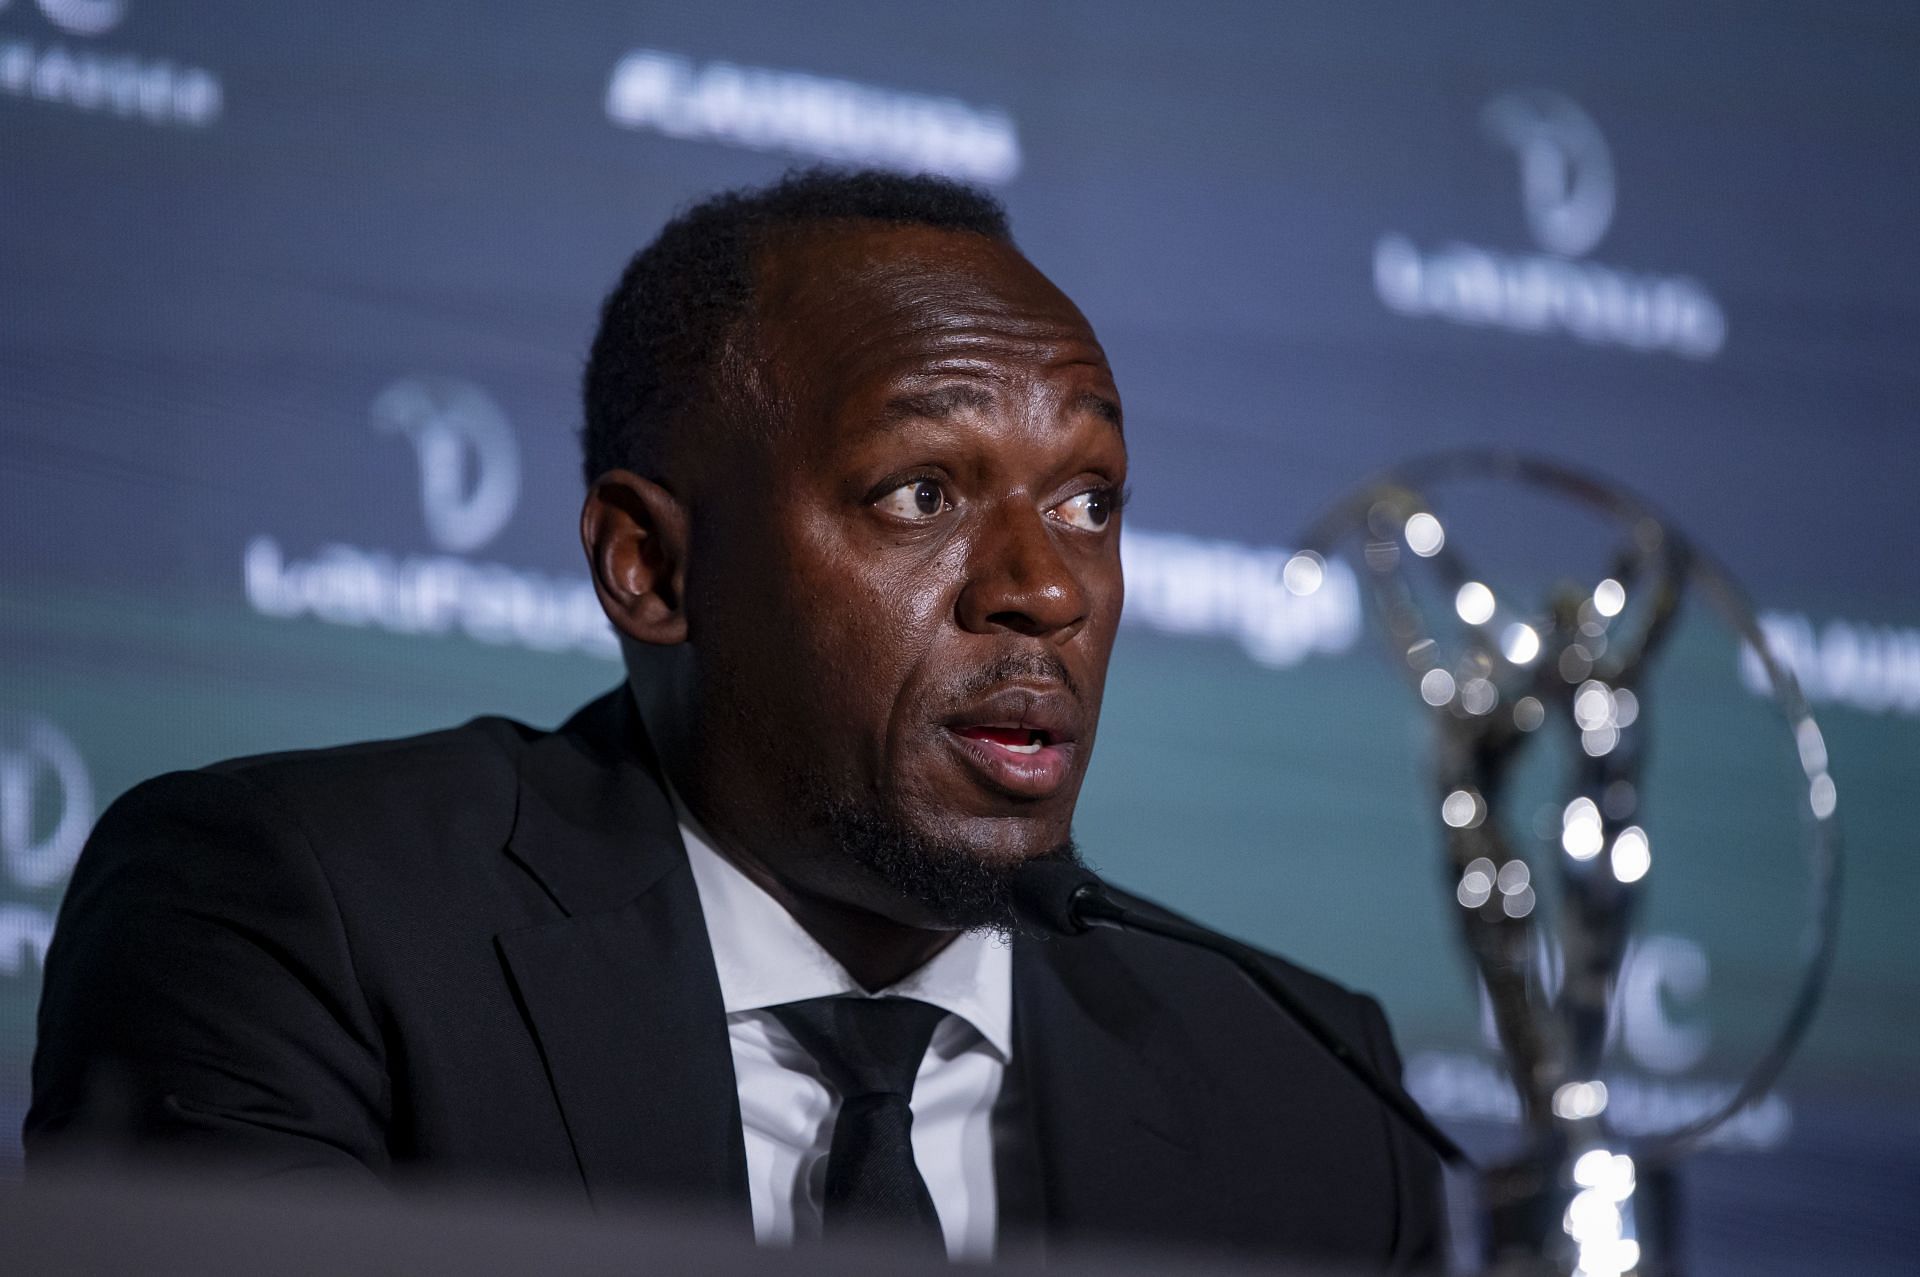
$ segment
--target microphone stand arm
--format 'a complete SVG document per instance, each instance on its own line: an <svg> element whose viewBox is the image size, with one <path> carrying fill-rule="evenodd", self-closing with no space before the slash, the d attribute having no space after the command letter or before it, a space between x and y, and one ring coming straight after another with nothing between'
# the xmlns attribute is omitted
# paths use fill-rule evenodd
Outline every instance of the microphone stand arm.
<svg viewBox="0 0 1920 1277"><path fill-rule="evenodd" d="M1256 950L1179 919L1158 917L1127 908L1089 885L1076 892L1071 903L1072 914L1085 925L1143 932L1207 950L1232 962L1242 975L1307 1034L1449 1166L1472 1168L1472 1161L1449 1136L1439 1129L1397 1083L1382 1077L1357 1055L1350 1045L1301 1002L1291 989L1276 978Z"/></svg>

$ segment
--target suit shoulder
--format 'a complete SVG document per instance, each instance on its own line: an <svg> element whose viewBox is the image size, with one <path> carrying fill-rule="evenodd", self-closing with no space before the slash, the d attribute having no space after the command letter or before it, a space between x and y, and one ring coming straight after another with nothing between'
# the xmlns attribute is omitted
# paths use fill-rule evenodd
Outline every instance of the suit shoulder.
<svg viewBox="0 0 1920 1277"><path fill-rule="evenodd" d="M200 773L228 777L284 795L298 795L315 788L336 796L342 784L374 792L396 787L412 791L424 782L472 783L476 773L505 769L510 772L525 746L548 733L502 717L478 717L462 725L404 737L369 740L328 747L265 753L223 760L199 769Z"/></svg>
<svg viewBox="0 0 1920 1277"><path fill-rule="evenodd" d="M234 758L193 770L168 773L140 783L118 798L103 816L93 842L123 844L130 850L150 844L186 844L210 852L220 846L240 847L262 836L297 839L333 871L370 856L387 861L402 846L420 852L457 846L498 846L511 826L515 809L518 759L528 744L546 734L504 718L480 718L460 726L408 737Z"/></svg>

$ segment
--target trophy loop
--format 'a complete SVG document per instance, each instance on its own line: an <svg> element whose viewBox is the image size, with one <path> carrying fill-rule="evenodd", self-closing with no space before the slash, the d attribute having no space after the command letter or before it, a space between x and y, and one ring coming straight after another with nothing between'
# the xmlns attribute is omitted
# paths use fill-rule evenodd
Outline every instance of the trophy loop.
<svg viewBox="0 0 1920 1277"><path fill-rule="evenodd" d="M1435 798L1461 937L1485 986L1496 1033L1532 1139L1526 1154L1485 1181L1495 1251L1531 1255L1544 1272L1666 1273L1671 1219L1668 1167L1675 1158L1771 1087L1814 1016L1833 960L1840 895L1841 846L1824 740L1792 675L1769 651L1750 605L1724 569L1645 504L1605 481L1551 461L1509 452L1460 450L1413 461L1360 486L1309 527L1282 578L1296 594L1316 589L1336 548L1358 541L1358 559L1394 662L1433 722ZM1677 1128L1639 1138L1629 1155L1608 1123L1601 1069L1618 982L1653 861L1649 831L1638 819L1648 727L1645 680L1689 594L1696 596L1756 655L1797 749L1810 816L1811 921L1801 977L1786 1014L1755 1064L1720 1105ZM1503 597L1472 565L1428 494L1435 486L1457 480L1500 481L1598 513L1616 532L1601 579L1558 586L1538 601ZM1499 817L1516 768L1549 723L1578 743L1558 804L1558 845L1529 860ZM1539 905L1543 869L1558 884L1558 990L1549 996Z"/></svg>

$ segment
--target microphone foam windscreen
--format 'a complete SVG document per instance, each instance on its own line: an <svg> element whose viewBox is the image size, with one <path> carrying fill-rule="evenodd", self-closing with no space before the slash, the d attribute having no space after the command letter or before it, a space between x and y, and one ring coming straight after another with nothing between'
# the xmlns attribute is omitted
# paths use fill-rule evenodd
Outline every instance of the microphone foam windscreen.
<svg viewBox="0 0 1920 1277"><path fill-rule="evenodd" d="M1076 897L1085 889L1099 890L1099 878L1082 865L1068 860L1042 858L1027 862L1013 874L1009 898L1017 918L1038 930L1061 936L1075 936L1085 932L1089 927L1075 912Z"/></svg>

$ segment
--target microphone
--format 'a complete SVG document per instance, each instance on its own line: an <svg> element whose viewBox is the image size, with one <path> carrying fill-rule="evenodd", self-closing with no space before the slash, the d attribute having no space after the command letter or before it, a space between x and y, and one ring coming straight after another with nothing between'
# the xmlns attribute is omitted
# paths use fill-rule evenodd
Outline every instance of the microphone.
<svg viewBox="0 0 1920 1277"><path fill-rule="evenodd" d="M1439 1129L1397 1083L1376 1073L1343 1038L1301 1002L1294 992L1276 977L1257 950L1177 918L1157 916L1132 909L1111 897L1098 876L1079 864L1055 860L1028 861L1013 877L1010 900L1016 916L1036 929L1056 936L1073 937L1101 927L1146 933L1201 948L1227 959L1263 994L1386 1107L1449 1166L1472 1167L1471 1161L1451 1138Z"/></svg>

